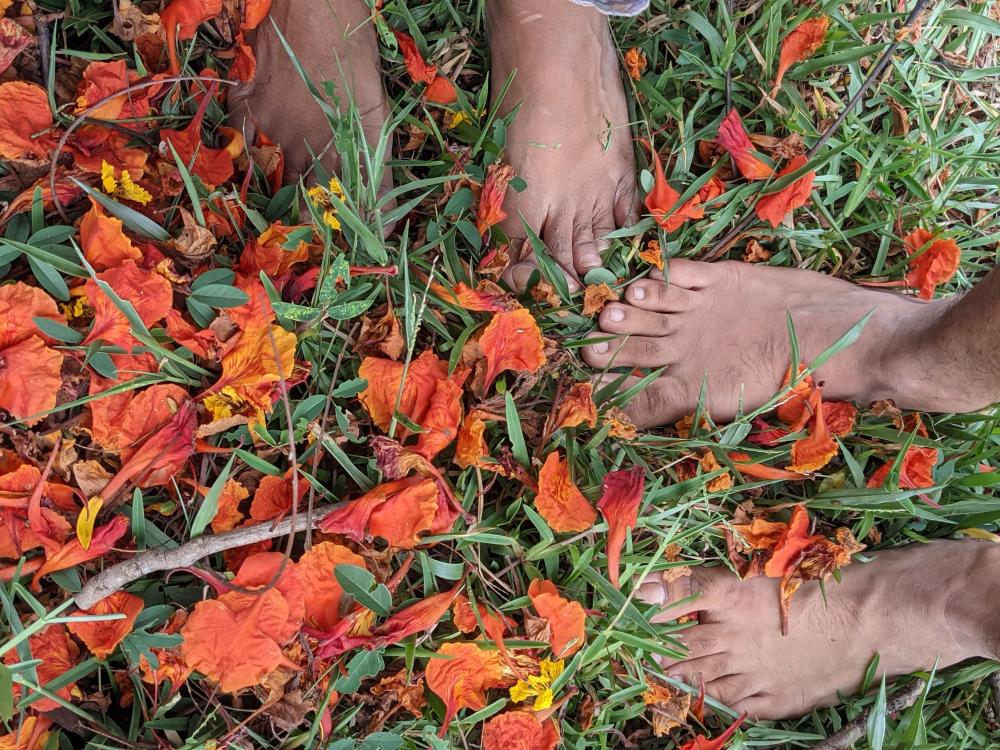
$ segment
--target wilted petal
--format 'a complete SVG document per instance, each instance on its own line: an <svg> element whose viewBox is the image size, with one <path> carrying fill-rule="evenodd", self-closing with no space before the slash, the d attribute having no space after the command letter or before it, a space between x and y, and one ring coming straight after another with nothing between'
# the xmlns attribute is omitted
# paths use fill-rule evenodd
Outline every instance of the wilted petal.
<svg viewBox="0 0 1000 750"><path fill-rule="evenodd" d="M642 498L644 486L644 477L642 468L609 472L604 479L602 496L597 506L608 523L608 536L606 545L609 579L613 586L619 588L619 567L620 555L626 536L627 530L634 528L637 522L639 506Z"/></svg>
<svg viewBox="0 0 1000 750"><path fill-rule="evenodd" d="M554 531L561 532L578 532L590 528L596 520L596 512L573 482L570 476L568 462L561 459L558 451L554 451L547 457L539 475L539 484L535 502L536 509Z"/></svg>

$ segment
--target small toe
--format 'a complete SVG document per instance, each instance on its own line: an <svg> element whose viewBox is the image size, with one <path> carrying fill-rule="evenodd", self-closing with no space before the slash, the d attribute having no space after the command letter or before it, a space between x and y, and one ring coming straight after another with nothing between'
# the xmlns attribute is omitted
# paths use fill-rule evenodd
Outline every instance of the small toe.
<svg viewBox="0 0 1000 750"><path fill-rule="evenodd" d="M574 257L574 247L576 239L573 226L565 221L557 219L546 221L543 232L541 236L550 255L563 271L565 275L579 286L581 279L575 268Z"/></svg>
<svg viewBox="0 0 1000 750"><path fill-rule="evenodd" d="M601 329L607 332L655 337L669 335L676 331L676 326L672 326L670 316L648 311L628 305L617 303L609 303L602 312L599 319Z"/></svg>
<svg viewBox="0 0 1000 750"><path fill-rule="evenodd" d="M700 289L710 285L716 280L721 269L719 265L705 262L685 259L673 259L668 262L665 273L657 271L651 275L664 277L672 284L687 289Z"/></svg>
<svg viewBox="0 0 1000 750"><path fill-rule="evenodd" d="M519 293L526 291L532 273L538 270L537 263L532 259L515 263L510 266L503 272L502 277L503 281L507 283L510 288Z"/></svg>
<svg viewBox="0 0 1000 750"><path fill-rule="evenodd" d="M672 354L666 337L658 336L625 335L613 340L595 344L584 348L584 358L591 366L600 368L617 367L659 368L677 361Z"/></svg>
<svg viewBox="0 0 1000 750"><path fill-rule="evenodd" d="M582 223L575 227L573 237L573 266L581 281L589 271L602 265L600 250L592 224Z"/></svg>
<svg viewBox="0 0 1000 750"><path fill-rule="evenodd" d="M729 664L730 658L728 654L722 653L715 653L704 656L690 658L667 667L665 671L668 676L695 688L699 687L703 679L707 685L730 671Z"/></svg>
<svg viewBox="0 0 1000 750"><path fill-rule="evenodd" d="M747 697L730 704L729 708L738 714L746 714L748 719L753 722L776 718L773 698L770 694L761 692Z"/></svg>
<svg viewBox="0 0 1000 750"><path fill-rule="evenodd" d="M626 301L638 308L661 313L683 312L692 309L696 302L698 293L673 284L669 284L661 279L651 277L634 282L626 288L625 297Z"/></svg>
<svg viewBox="0 0 1000 750"><path fill-rule="evenodd" d="M635 181L630 175L628 179L622 181L615 196L613 213L616 227L630 227L638 221L640 201Z"/></svg>

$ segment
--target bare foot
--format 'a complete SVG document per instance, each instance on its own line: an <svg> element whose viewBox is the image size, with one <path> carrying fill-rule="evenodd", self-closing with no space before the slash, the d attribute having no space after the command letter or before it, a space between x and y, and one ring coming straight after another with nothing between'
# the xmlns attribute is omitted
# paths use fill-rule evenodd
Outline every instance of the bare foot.
<svg viewBox="0 0 1000 750"><path fill-rule="evenodd" d="M243 126L249 143L256 125L273 141L282 147L285 158L285 182L295 182L312 167L314 152L329 172L338 172L339 158L332 146L331 126L294 66L272 25L273 20L316 87L322 92L325 80L334 82L336 95L344 106L353 97L362 116L362 124L369 144L377 143L379 130L387 118L388 109L381 77L381 66L375 30L370 21L370 10L363 0L274 0L268 19L256 30L252 43L257 60L257 75L253 81L240 87L229 96L229 108L237 127Z"/></svg>
<svg viewBox="0 0 1000 750"><path fill-rule="evenodd" d="M521 194L509 192L505 206L509 218L500 226L511 238L524 238L521 215L540 236L575 287L589 269L602 265L600 255L610 243L603 239L610 232L633 221L636 193L634 156L627 108L617 54L606 18L593 8L586 8L561 0L492 0L488 9L492 88L495 97L512 71L516 71L500 110L505 113L521 105L506 138L506 159L528 186ZM507 281L522 289L535 264L527 261L512 268Z"/></svg>
<svg viewBox="0 0 1000 750"><path fill-rule="evenodd" d="M692 603L666 608L652 619L658 623L699 611L699 623L680 636L690 652L688 660L666 665L669 675L695 686L703 677L707 694L732 708L762 720L801 716L815 708L840 703L839 695L855 695L872 660L879 653L879 674L889 678L938 666L942 668L973 657L996 658L1000 650L1000 629L995 618L996 582L1000 573L1000 546L973 540L946 540L876 553L874 562L855 564L843 571L842 583L827 581L825 599L817 581L805 584L792 599L788 636L780 634L777 579L757 578L742 582L724 567L698 568L690 578L678 580L691 589L669 593L662 581L646 581L637 596L648 603L678 601L700 591L701 596Z"/></svg>
<svg viewBox="0 0 1000 750"><path fill-rule="evenodd" d="M599 337L619 333L619 339L582 348L584 361L595 368L622 367L656 368L668 366L665 374L633 400L626 409L639 426L663 425L695 410L704 377L708 379L708 413L723 422L741 412L759 408L777 393L791 360L786 314L792 316L802 360L807 363L828 348L865 315L875 310L858 340L819 368L817 379L825 383L825 398L867 401L891 397L899 407L930 411L963 412L984 408L1000 396L1000 386L994 373L956 373L956 362L971 364L985 357L973 354L970 339L979 324L958 310L967 303L947 299L926 303L895 293L865 288L813 271L755 266L739 262L705 263L675 259L668 266L669 284L657 273L628 287L622 303L610 303L601 313ZM991 310L980 310L976 318L992 315Z"/></svg>

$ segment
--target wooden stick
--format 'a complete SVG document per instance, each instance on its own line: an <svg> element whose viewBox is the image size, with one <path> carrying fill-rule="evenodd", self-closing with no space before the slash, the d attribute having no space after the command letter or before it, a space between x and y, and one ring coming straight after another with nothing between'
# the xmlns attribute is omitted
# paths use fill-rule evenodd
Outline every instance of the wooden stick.
<svg viewBox="0 0 1000 750"><path fill-rule="evenodd" d="M811 748L811 750L846 750L865 735L871 707L837 732ZM887 699L885 711L886 715L891 715L910 707L916 702L925 689L926 681L920 678L916 678L905 684L903 688Z"/></svg>
<svg viewBox="0 0 1000 750"><path fill-rule="evenodd" d="M151 573L175 569L192 565L202 558L227 550L306 530L308 521L304 514L275 523L267 522L239 528L229 532L199 537L174 548L153 549L139 554L130 559L111 566L89 580L74 598L79 609L89 609L102 599L126 586L133 581ZM312 518L313 529L330 510L332 506L315 508Z"/></svg>

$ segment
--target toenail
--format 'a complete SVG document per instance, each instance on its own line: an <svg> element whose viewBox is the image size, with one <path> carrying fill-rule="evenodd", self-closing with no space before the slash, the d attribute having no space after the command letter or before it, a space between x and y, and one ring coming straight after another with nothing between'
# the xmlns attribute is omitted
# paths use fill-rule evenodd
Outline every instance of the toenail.
<svg viewBox="0 0 1000 750"><path fill-rule="evenodd" d="M641 286L638 285L633 287L632 291L632 295L634 299L641 300L645 298L646 294L645 289Z"/></svg>
<svg viewBox="0 0 1000 750"><path fill-rule="evenodd" d="M609 348L608 342L601 342L590 346L591 350L596 354L602 354L607 352Z"/></svg>
<svg viewBox="0 0 1000 750"><path fill-rule="evenodd" d="M626 316L625 310L617 306L609 308L608 313L608 320L615 322L620 322L624 320Z"/></svg>

